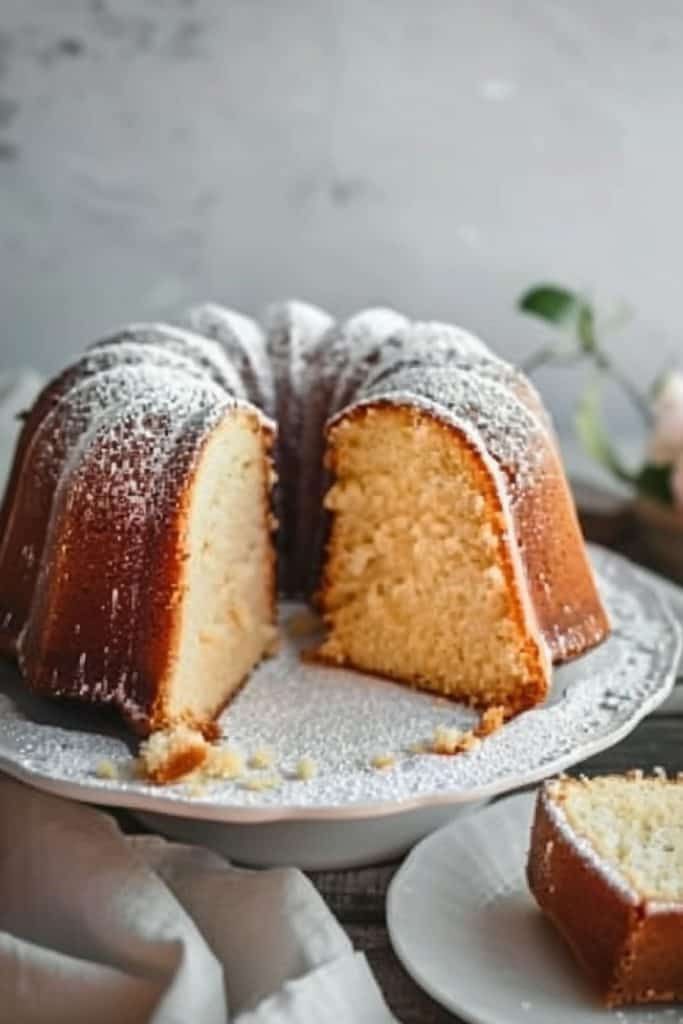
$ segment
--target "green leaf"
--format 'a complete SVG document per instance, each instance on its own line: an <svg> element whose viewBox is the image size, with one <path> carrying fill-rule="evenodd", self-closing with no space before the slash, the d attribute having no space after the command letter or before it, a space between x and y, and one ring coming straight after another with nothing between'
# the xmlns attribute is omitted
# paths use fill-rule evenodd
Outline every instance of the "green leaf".
<svg viewBox="0 0 683 1024"><path fill-rule="evenodd" d="M588 385L579 403L575 419L577 433L586 451L589 455L621 481L631 484L635 482L634 476L624 465L612 444L606 431L600 413L600 379L596 376Z"/></svg>
<svg viewBox="0 0 683 1024"><path fill-rule="evenodd" d="M635 479L636 488L640 494L668 504L673 504L673 495L671 483L671 467L646 463Z"/></svg>
<svg viewBox="0 0 683 1024"><path fill-rule="evenodd" d="M523 311L529 313L547 321L559 325L574 325L578 322L582 309L587 308L580 296L571 291L555 285L545 284L533 287L522 295L518 301L518 308Z"/></svg>

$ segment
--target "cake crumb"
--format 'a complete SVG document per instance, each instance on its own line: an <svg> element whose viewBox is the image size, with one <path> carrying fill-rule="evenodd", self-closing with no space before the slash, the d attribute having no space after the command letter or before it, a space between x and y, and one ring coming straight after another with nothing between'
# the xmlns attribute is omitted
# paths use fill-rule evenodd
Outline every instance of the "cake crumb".
<svg viewBox="0 0 683 1024"><path fill-rule="evenodd" d="M434 732L431 744L431 751L435 753L446 754L453 754L457 752L460 743L463 737L463 731L455 727L449 727L442 725L438 725Z"/></svg>
<svg viewBox="0 0 683 1024"><path fill-rule="evenodd" d="M392 753L387 752L374 755L371 760L371 764L374 769L382 771L392 769L396 764L396 756Z"/></svg>
<svg viewBox="0 0 683 1024"><path fill-rule="evenodd" d="M119 777L119 770L115 763L109 759L103 759L95 766L95 774L98 778L106 780L117 780Z"/></svg>
<svg viewBox="0 0 683 1024"><path fill-rule="evenodd" d="M667 774L666 769L662 766L658 765L653 767L653 777L665 780L667 779Z"/></svg>
<svg viewBox="0 0 683 1024"><path fill-rule="evenodd" d="M303 781L309 781L315 777L318 773L318 766L314 759L308 756L304 756L298 761L296 772L298 778Z"/></svg>
<svg viewBox="0 0 683 1024"><path fill-rule="evenodd" d="M471 752L481 745L481 740L473 731L469 730L464 733L460 746L460 752Z"/></svg>
<svg viewBox="0 0 683 1024"><path fill-rule="evenodd" d="M192 773L204 763L209 755L210 748L203 735L197 730L185 725L181 725L171 729L154 732L140 746L140 759L143 776L154 783L161 784L172 782Z"/></svg>
<svg viewBox="0 0 683 1024"><path fill-rule="evenodd" d="M244 779L241 784L242 788L252 791L258 792L270 789L276 788L281 784L282 780L278 774L274 774L266 776L258 776Z"/></svg>
<svg viewBox="0 0 683 1024"><path fill-rule="evenodd" d="M626 773L626 777L631 780L636 781L642 781L644 773L641 769L631 769Z"/></svg>
<svg viewBox="0 0 683 1024"><path fill-rule="evenodd" d="M474 735L481 739L486 737L498 731L504 726L505 716L504 708L499 705L495 705L486 709L481 716L479 721L474 730Z"/></svg>
<svg viewBox="0 0 683 1024"><path fill-rule="evenodd" d="M454 755L466 752L471 752L481 744L481 740L472 729L463 731L455 727L437 726L432 739L431 752L439 754Z"/></svg>
<svg viewBox="0 0 683 1024"><path fill-rule="evenodd" d="M211 748L203 768L203 773L207 778L228 780L238 778L245 770L245 759L240 750L230 746Z"/></svg>
<svg viewBox="0 0 683 1024"><path fill-rule="evenodd" d="M267 769L272 767L275 761L275 755L271 748L263 746L256 749L250 756L248 760L248 766L253 769Z"/></svg>

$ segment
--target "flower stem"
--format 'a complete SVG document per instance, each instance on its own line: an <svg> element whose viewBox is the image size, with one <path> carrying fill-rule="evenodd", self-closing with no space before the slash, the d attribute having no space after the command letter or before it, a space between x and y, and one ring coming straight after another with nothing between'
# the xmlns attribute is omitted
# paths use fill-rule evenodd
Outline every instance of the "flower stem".
<svg viewBox="0 0 683 1024"><path fill-rule="evenodd" d="M654 420L647 400L639 391L631 381L614 363L610 356L596 342L593 352L593 358L598 369L612 376L616 382L639 411L646 424L650 426Z"/></svg>
<svg viewBox="0 0 683 1024"><path fill-rule="evenodd" d="M520 364L521 371L526 374L531 374L542 366L554 361L556 354L556 347L552 345L545 345L540 348Z"/></svg>

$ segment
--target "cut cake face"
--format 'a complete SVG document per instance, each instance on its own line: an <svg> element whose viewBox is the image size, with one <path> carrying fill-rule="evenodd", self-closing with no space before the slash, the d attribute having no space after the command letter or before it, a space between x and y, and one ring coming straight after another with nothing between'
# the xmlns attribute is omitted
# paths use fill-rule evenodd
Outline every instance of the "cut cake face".
<svg viewBox="0 0 683 1024"><path fill-rule="evenodd" d="M500 705L512 714L544 698L550 681L550 659L525 591L523 575L496 469L465 436L431 416L403 405L370 406L342 420L332 435L335 481L325 503L334 514L320 603L329 633L319 652L320 659L391 677L480 706Z"/></svg>

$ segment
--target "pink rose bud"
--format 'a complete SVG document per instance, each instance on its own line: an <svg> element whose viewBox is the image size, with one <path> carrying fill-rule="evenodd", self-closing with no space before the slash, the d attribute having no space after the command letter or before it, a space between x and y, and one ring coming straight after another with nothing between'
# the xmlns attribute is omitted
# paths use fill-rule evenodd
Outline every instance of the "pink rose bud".
<svg viewBox="0 0 683 1024"><path fill-rule="evenodd" d="M683 457L683 373L676 371L669 374L653 402L654 425L648 448L649 460L658 465L670 465Z"/></svg>
<svg viewBox="0 0 683 1024"><path fill-rule="evenodd" d="M674 503L678 508L683 510L683 453L681 453L674 465L672 470L671 481L672 490Z"/></svg>

